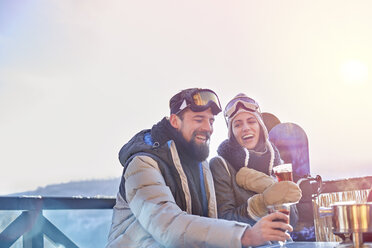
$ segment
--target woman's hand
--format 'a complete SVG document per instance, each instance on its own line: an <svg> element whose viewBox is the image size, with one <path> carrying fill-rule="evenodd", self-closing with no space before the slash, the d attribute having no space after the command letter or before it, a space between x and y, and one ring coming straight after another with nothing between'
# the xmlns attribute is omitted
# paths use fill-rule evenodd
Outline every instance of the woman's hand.
<svg viewBox="0 0 372 248"><path fill-rule="evenodd" d="M261 193L276 182L274 178L254 169L249 168L245 167L241 167L243 168L240 168L236 175L236 181L239 186L247 190L249 190L257 193Z"/></svg>

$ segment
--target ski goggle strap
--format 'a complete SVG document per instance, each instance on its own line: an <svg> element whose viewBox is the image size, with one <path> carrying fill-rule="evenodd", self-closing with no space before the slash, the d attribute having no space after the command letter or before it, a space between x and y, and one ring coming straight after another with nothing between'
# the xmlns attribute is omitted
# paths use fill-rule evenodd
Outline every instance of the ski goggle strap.
<svg viewBox="0 0 372 248"><path fill-rule="evenodd" d="M243 108L248 110L249 111L256 112L256 111L260 112L259 107L259 106L255 100L246 96L238 96L234 98L227 104L224 113L225 118L229 119L233 117L237 112L239 108Z"/></svg>
<svg viewBox="0 0 372 248"><path fill-rule="evenodd" d="M222 111L222 110L218 97L214 91L207 89L198 89L188 96L185 97L182 101L180 105L179 110L174 114L178 114L185 109L185 108L190 107L191 110L195 112L200 112L205 110L209 108L211 108L214 115L216 115L220 112Z"/></svg>

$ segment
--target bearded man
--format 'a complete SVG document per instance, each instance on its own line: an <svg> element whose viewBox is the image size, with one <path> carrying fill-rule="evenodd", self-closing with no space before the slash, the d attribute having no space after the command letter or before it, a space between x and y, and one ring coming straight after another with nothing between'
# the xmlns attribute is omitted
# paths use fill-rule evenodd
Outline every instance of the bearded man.
<svg viewBox="0 0 372 248"><path fill-rule="evenodd" d="M209 154L209 143L213 128L214 116L221 112L221 106L217 95L212 90L206 89L193 88L180 91L170 99L170 118L164 118L150 129L144 130L135 135L120 151L119 159L124 168L122 178L113 213L112 224L107 247L236 247L261 245L270 240L283 241L289 238L288 234L277 229L292 231L292 227L288 224L288 217L281 213L274 213L263 218L251 228L248 224L232 221L217 219L216 199L212 177L206 160ZM284 222L273 222L274 219L282 219Z"/></svg>

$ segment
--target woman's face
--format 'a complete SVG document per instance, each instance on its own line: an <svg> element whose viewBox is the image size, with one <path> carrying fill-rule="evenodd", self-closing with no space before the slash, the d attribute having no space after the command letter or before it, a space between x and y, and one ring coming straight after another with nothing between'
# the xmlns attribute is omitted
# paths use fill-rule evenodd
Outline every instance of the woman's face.
<svg viewBox="0 0 372 248"><path fill-rule="evenodd" d="M249 150L251 150L256 149L255 148L258 143L260 136L260 125L254 115L254 114L247 112L241 112L233 119L232 126L233 135L241 146L246 148Z"/></svg>

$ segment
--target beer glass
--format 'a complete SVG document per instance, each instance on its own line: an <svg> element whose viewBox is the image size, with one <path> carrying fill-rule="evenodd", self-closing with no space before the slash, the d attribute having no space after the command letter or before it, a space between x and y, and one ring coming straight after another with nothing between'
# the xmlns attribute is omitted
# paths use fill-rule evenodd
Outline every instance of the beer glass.
<svg viewBox="0 0 372 248"><path fill-rule="evenodd" d="M287 217L290 217L290 209L291 203L281 203L283 204L279 204L271 205L267 206L268 212L270 214L276 212L280 212L285 214L289 216ZM285 241L278 241L281 247L282 246L287 242ZM275 219L272 221L279 221L284 222L282 219ZM285 223L289 224L289 218L287 223L286 221ZM278 230L284 231L286 232L285 230L281 229Z"/></svg>
<svg viewBox="0 0 372 248"><path fill-rule="evenodd" d="M291 162L286 164L283 164L273 167L273 171L278 180L278 182L283 181L293 181L292 166Z"/></svg>

